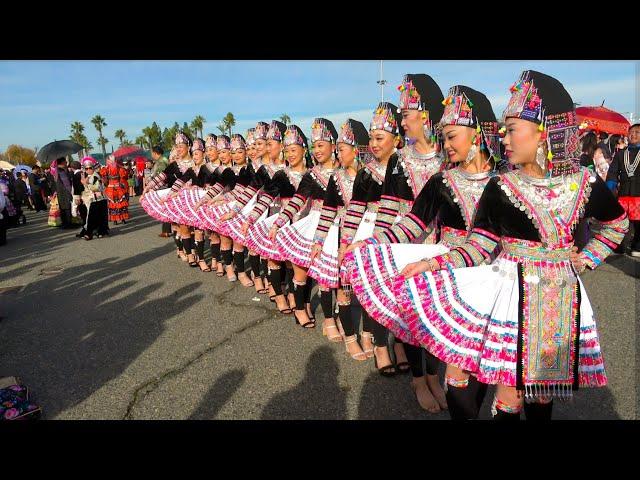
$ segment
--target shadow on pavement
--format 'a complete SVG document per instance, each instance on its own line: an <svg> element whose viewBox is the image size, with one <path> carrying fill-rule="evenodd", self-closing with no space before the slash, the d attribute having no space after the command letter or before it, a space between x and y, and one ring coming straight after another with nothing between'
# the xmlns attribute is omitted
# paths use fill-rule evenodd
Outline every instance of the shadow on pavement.
<svg viewBox="0 0 640 480"><path fill-rule="evenodd" d="M305 376L299 385L288 391L274 396L263 410L261 420L302 420L306 419L323 420L347 420L346 397L346 392L341 389L338 383L339 366L334 357L333 350L327 346L322 346L314 351L307 362Z"/></svg>
<svg viewBox="0 0 640 480"><path fill-rule="evenodd" d="M241 386L248 373L243 369L237 369L226 373L215 382L197 408L188 419L195 420L206 420L215 419L218 413Z"/></svg>
<svg viewBox="0 0 640 480"><path fill-rule="evenodd" d="M193 282L160 299L154 294L163 286L163 282L147 282L136 288L137 281L127 281L132 270L172 251L169 244L123 259L109 258L68 268L55 276L44 277L27 285L26 289L6 301L5 319L0 323L0 337L3 345L0 351L0 376L19 375L32 390L46 417L51 418L81 402L112 379L116 378L163 333L165 320L180 314L204 296L191 293L203 282Z"/></svg>

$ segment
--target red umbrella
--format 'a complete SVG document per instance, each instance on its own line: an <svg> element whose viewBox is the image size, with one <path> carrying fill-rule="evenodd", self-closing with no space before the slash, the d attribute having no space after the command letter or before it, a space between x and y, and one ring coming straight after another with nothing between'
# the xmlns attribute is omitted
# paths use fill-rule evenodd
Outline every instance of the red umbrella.
<svg viewBox="0 0 640 480"><path fill-rule="evenodd" d="M630 124L629 121L621 114L602 106L586 106L576 108L576 112L578 120L581 129L586 129L613 134L627 135Z"/></svg>
<svg viewBox="0 0 640 480"><path fill-rule="evenodd" d="M116 158L123 157L131 156L132 155L142 153L143 151L140 147L136 146L124 146L116 150L113 154Z"/></svg>

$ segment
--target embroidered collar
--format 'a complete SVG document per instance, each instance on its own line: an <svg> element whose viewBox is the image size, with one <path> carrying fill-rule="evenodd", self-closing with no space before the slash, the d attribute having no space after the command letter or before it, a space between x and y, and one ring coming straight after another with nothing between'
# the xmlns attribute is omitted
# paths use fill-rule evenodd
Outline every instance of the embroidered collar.
<svg viewBox="0 0 640 480"><path fill-rule="evenodd" d="M336 169L327 169L323 168L319 165L317 165L309 172L311 176L325 192L326 191L329 181L331 177L335 170Z"/></svg>
<svg viewBox="0 0 640 480"><path fill-rule="evenodd" d="M499 184L515 208L525 213L539 232L542 243L548 248L562 247L573 243L573 229L584 214L585 207L591 192L591 183L595 182L595 176L589 170L582 168L577 172L559 177L544 178L540 179L527 176L518 171L511 172L501 175Z"/></svg>
<svg viewBox="0 0 640 480"><path fill-rule="evenodd" d="M452 194L454 203L456 203L460 209L462 217L465 223L467 231L470 231L473 225L478 203L486 185L491 177L491 172L484 172L472 174L463 171L459 168L443 171L443 183L448 187Z"/></svg>

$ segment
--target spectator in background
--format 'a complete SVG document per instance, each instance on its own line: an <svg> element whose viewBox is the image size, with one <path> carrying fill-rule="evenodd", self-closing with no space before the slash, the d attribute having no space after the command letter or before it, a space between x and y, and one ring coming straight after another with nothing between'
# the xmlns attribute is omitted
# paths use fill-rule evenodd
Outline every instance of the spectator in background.
<svg viewBox="0 0 640 480"><path fill-rule="evenodd" d="M70 169L72 177L72 197L73 201L72 206L72 221L78 225L86 223L86 214L87 210L85 205L82 202L82 194L84 190L84 186L81 181L82 177L82 171L80 161L72 161L70 164Z"/></svg>
<svg viewBox="0 0 640 480"><path fill-rule="evenodd" d="M126 172L127 170L128 193L129 198L137 196L135 194L135 174L130 164L128 162L125 166Z"/></svg>
<svg viewBox="0 0 640 480"><path fill-rule="evenodd" d="M624 140L621 135L617 134L615 134L610 136L607 142L611 157L611 161L619 149L623 148L625 147L620 147L620 140L624 141Z"/></svg>
<svg viewBox="0 0 640 480"><path fill-rule="evenodd" d="M34 210L34 202L33 198L34 194L34 191L30 176L28 174L27 170L22 170L20 175L26 186L26 195L25 204L30 210Z"/></svg>
<svg viewBox="0 0 640 480"><path fill-rule="evenodd" d="M168 167L169 161L164 155L164 150L161 146L157 145L152 148L152 158L154 162L152 170L152 177L162 172ZM164 222L162 225L162 231L159 235L160 237L167 238L171 237L171 223Z"/></svg>
<svg viewBox="0 0 640 480"><path fill-rule="evenodd" d="M635 123L629 129L629 143L627 148L618 151L612 161L608 171L607 184L612 191L617 192L619 202L628 214L630 222L633 227L633 237L631 243L631 256L640 257L640 123Z"/></svg>
<svg viewBox="0 0 640 480"><path fill-rule="evenodd" d="M582 144L582 153L580 158L580 162L581 166L589 168L592 170L595 168L593 162L593 156L597 147L597 135L593 132L587 132L582 139L581 146Z"/></svg>
<svg viewBox="0 0 640 480"><path fill-rule="evenodd" d="M8 214L6 208L6 198L1 188L0 190L0 246L5 245L6 243L7 217Z"/></svg>
<svg viewBox="0 0 640 480"><path fill-rule="evenodd" d="M600 132L598 135L598 139L597 148L600 148L605 158L610 162L611 158L612 158L610 149L607 141L609 137L608 133L604 132Z"/></svg>
<svg viewBox="0 0 640 480"><path fill-rule="evenodd" d="M27 190L27 186L22 176L18 175L14 182L15 193L14 196L14 204L17 208L21 208L24 204L28 195Z"/></svg>
<svg viewBox="0 0 640 480"><path fill-rule="evenodd" d="M143 191L144 175L145 166L146 162L146 158L142 156L138 156L135 160L135 175L136 173L135 182L135 191L136 195L141 195L142 191Z"/></svg>
<svg viewBox="0 0 640 480"><path fill-rule="evenodd" d="M42 172L41 166L35 166L31 174L29 174L29 182L31 186L32 190L32 196L36 213L46 210L45 197L45 193L43 189L43 185L46 184L46 179Z"/></svg>
<svg viewBox="0 0 640 480"><path fill-rule="evenodd" d="M56 209L59 209L59 217L62 228L73 228L71 220L72 184L72 179L67 167L67 160L64 156L52 162L50 169L51 177L52 181L50 187L55 194L57 202Z"/></svg>
<svg viewBox="0 0 640 480"><path fill-rule="evenodd" d="M153 175L153 161L151 160L146 160L145 165L145 167L143 173L143 180L142 184L144 189Z"/></svg>

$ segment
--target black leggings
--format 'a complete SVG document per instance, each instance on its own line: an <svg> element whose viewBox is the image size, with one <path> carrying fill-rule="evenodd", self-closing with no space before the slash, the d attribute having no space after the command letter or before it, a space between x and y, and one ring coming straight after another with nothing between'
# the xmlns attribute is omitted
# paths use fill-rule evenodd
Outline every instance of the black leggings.
<svg viewBox="0 0 640 480"><path fill-rule="evenodd" d="M325 319L333 318L333 293L330 289L329 291L320 291L320 301L323 313Z"/></svg>
<svg viewBox="0 0 640 480"><path fill-rule="evenodd" d="M408 360L410 364L413 377L421 377L427 375L437 375L440 362L437 358L425 350L424 348L416 346L396 340L397 343L402 343ZM426 369L423 365L423 352L426 358Z"/></svg>
<svg viewBox="0 0 640 480"><path fill-rule="evenodd" d="M487 385L477 381L474 376L470 376L466 387L459 387L447 385L446 399L450 416L452 420L470 420L477 419L479 411L487 391ZM499 418L493 417L499 420L509 420L514 419L504 412L507 416L502 419L503 415Z"/></svg>
<svg viewBox="0 0 640 480"><path fill-rule="evenodd" d="M274 292L276 296L283 295L282 284L282 268L277 269L270 269L269 278L270 282L273 287Z"/></svg>
<svg viewBox="0 0 640 480"><path fill-rule="evenodd" d="M211 243L210 247L212 259L214 259L219 262L220 260L221 262L221 256L220 243Z"/></svg>
<svg viewBox="0 0 640 480"><path fill-rule="evenodd" d="M351 336L355 334L355 320L353 314L351 304L347 305L339 305L339 317L346 337L347 336Z"/></svg>
<svg viewBox="0 0 640 480"><path fill-rule="evenodd" d="M233 260L237 273L244 273L245 271L245 266L244 255L245 255L243 251L239 252L235 251L233 253Z"/></svg>
<svg viewBox="0 0 640 480"><path fill-rule="evenodd" d="M261 277L260 264L260 259L259 255L249 255L250 265L251 265L251 269L256 279L260 277Z"/></svg>
<svg viewBox="0 0 640 480"><path fill-rule="evenodd" d="M221 250L221 254L223 262L225 266L229 266L233 264L233 255L232 250Z"/></svg>
<svg viewBox="0 0 640 480"><path fill-rule="evenodd" d="M363 324L363 330L367 331L372 333L374 337L374 345L378 347L384 347L388 346L388 342L389 330L385 327L379 323L374 321L367 312L363 308L362 312Z"/></svg>

